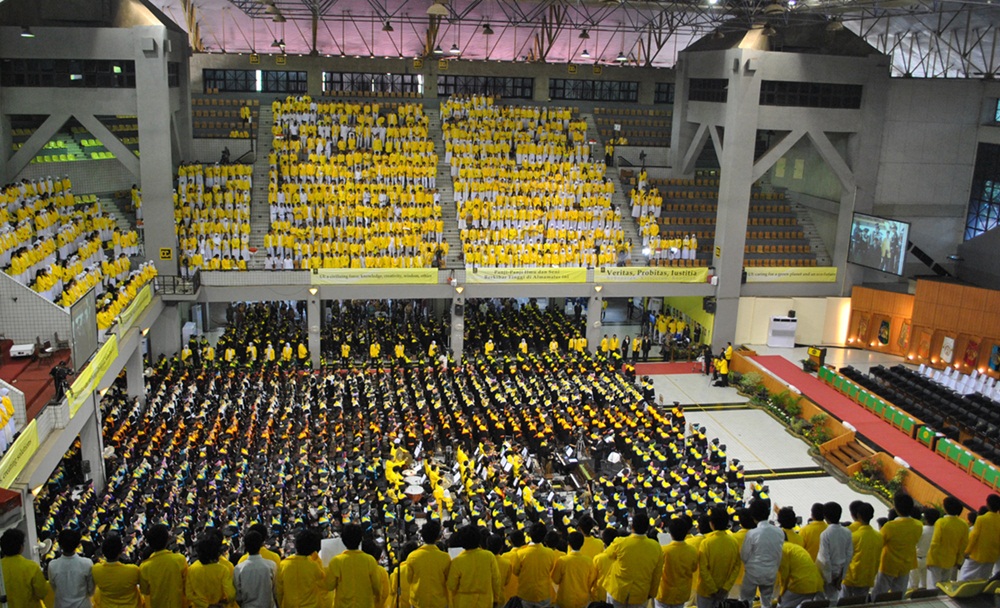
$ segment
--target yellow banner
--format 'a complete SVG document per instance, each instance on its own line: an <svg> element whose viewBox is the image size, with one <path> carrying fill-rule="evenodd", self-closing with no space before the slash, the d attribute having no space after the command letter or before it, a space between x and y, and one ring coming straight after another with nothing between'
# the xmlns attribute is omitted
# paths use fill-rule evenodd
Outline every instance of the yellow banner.
<svg viewBox="0 0 1000 608"><path fill-rule="evenodd" d="M20 436L13 443L0 461L0 486L9 489L16 480L18 476L28 463L39 447L39 439L36 420L32 420L21 432Z"/></svg>
<svg viewBox="0 0 1000 608"><path fill-rule="evenodd" d="M152 285L147 283L138 293L133 301L118 317L118 329L119 335L122 335L130 329L140 314L142 313L152 300Z"/></svg>
<svg viewBox="0 0 1000 608"><path fill-rule="evenodd" d="M72 418L101 381L118 354L117 337L113 333L97 352L93 358L79 374L71 386L67 395L70 417Z"/></svg>
<svg viewBox="0 0 1000 608"><path fill-rule="evenodd" d="M746 271L748 283L759 282L835 282L837 277L837 267L747 267Z"/></svg>
<svg viewBox="0 0 1000 608"><path fill-rule="evenodd" d="M311 276L311 285L373 284L377 285L406 284L428 284L432 285L438 283L438 269L434 268L370 268L343 268L341 269L316 269Z"/></svg>
<svg viewBox="0 0 1000 608"><path fill-rule="evenodd" d="M587 268L548 267L522 268L475 267L466 270L466 282L470 284L515 283L586 283L587 275Z"/></svg>
<svg viewBox="0 0 1000 608"><path fill-rule="evenodd" d="M595 269L595 282L600 283L628 282L651 283L705 283L708 279L708 267L655 267L599 267Z"/></svg>

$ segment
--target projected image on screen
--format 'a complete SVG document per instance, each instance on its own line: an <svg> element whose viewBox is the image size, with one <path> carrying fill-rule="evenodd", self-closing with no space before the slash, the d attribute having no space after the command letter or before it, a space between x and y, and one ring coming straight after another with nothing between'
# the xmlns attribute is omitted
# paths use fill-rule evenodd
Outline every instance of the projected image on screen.
<svg viewBox="0 0 1000 608"><path fill-rule="evenodd" d="M96 303L95 292L93 287L88 293L71 306L70 311L72 338L72 361L74 369L79 371L97 349L98 344L96 314Z"/></svg>
<svg viewBox="0 0 1000 608"><path fill-rule="evenodd" d="M853 217L848 262L872 268L892 274L902 275L908 238L909 223L856 213Z"/></svg>

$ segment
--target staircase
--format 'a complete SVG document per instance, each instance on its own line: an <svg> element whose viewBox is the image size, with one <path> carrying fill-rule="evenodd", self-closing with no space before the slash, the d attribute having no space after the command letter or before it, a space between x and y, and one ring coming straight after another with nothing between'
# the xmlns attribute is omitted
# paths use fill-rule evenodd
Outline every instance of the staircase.
<svg viewBox="0 0 1000 608"><path fill-rule="evenodd" d="M823 456L841 472L847 475L850 475L849 469L855 464L871 457L875 452L867 446L859 442L855 439L851 438L849 441L845 441L840 445L826 449L821 449Z"/></svg>
<svg viewBox="0 0 1000 608"><path fill-rule="evenodd" d="M631 189L631 185L621 182L620 173L617 167L608 167L608 173L614 181L616 187L612 196L611 202L614 207L621 210L622 216L622 227L626 240L630 239L633 245L630 252L631 266L648 266L648 259L642 253L642 238L639 233L637 223L631 216L631 208L628 201L627 194ZM604 143L592 114L581 113L580 117L586 121L588 135L597 142L593 148L593 160L601 160L604 156Z"/></svg>
<svg viewBox="0 0 1000 608"><path fill-rule="evenodd" d="M263 269L267 254L263 247L264 237L270 229L270 212L268 198L269 169L268 152L271 148L272 142L273 110L270 104L260 104L257 128L256 153L254 164L250 216L251 227L250 238L250 249L256 249L247 265L248 269L255 270Z"/></svg>
<svg viewBox="0 0 1000 608"><path fill-rule="evenodd" d="M125 232L136 230L138 223L134 212L127 208L129 200L128 198L116 198L111 195L98 196L98 202L102 211L106 212L113 217L119 230Z"/></svg>
<svg viewBox="0 0 1000 608"><path fill-rule="evenodd" d="M440 107L431 103L424 103L424 112L428 118L428 138L434 143L438 158L436 181L436 186L440 196L440 203L442 208L443 236L449 247L449 252L445 260L446 268L463 268L464 264L461 259L462 245L457 220L457 208L454 197L453 181L450 175L450 167L445 161L443 134L441 127Z"/></svg>
<svg viewBox="0 0 1000 608"><path fill-rule="evenodd" d="M820 237L808 209L796 202L792 199L788 199L792 209L813 253L815 253L817 266L826 267L834 265L823 241Z"/></svg>

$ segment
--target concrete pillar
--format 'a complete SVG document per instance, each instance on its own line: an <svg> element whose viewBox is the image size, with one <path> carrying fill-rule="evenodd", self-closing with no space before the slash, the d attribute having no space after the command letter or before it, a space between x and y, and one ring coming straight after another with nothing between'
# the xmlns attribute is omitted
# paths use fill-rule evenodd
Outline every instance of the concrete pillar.
<svg viewBox="0 0 1000 608"><path fill-rule="evenodd" d="M321 346L322 308L322 302L317 295L311 294L307 302L307 324L308 346L313 369L318 369L321 363Z"/></svg>
<svg viewBox="0 0 1000 608"><path fill-rule="evenodd" d="M81 449L81 455L85 468L89 462L90 471L87 477L93 481L95 493L100 494L105 487L106 479L104 465L102 427L99 407L87 407L91 412L80 433ZM99 394L93 393L91 399L99 399Z"/></svg>
<svg viewBox="0 0 1000 608"><path fill-rule="evenodd" d="M149 335L151 360L155 362L162 354L170 358L181 350L181 331L182 325L178 307L174 304L167 304L151 327Z"/></svg>
<svg viewBox="0 0 1000 608"><path fill-rule="evenodd" d="M37 553L36 546L38 540L35 519L35 514L33 502L34 496L27 484L17 483L10 488L11 491L20 492L22 500L21 511L21 517L17 519L14 526L25 534L25 542L22 555L34 561L40 561L40 557Z"/></svg>
<svg viewBox="0 0 1000 608"><path fill-rule="evenodd" d="M602 298L598 296L591 296L588 300L586 315L585 337L587 341L588 350L592 353L598 353L600 346L600 341L603 335L603 330L601 317L602 309Z"/></svg>
<svg viewBox="0 0 1000 608"><path fill-rule="evenodd" d="M736 324L740 293L747 222L752 187L760 87L760 80L756 75L751 59L756 60L756 55L737 49L728 53L727 57L734 67L730 74L724 125L725 135L720 163L721 167L718 213L716 227L714 265L719 278L717 294L717 310L713 332L713 350L717 352L726 342L735 340Z"/></svg>
<svg viewBox="0 0 1000 608"><path fill-rule="evenodd" d="M450 329L451 327L450 346L454 360L458 365L461 362L464 348L464 314L465 298L457 297L452 300Z"/></svg>
<svg viewBox="0 0 1000 608"><path fill-rule="evenodd" d="M13 144L10 117L5 114L0 114L0 149L5 150L4 154L0 158L0 180L4 183L9 183L14 181L14 175L8 175L7 168L7 160Z"/></svg>
<svg viewBox="0 0 1000 608"><path fill-rule="evenodd" d="M146 401L146 390L143 372L143 363L141 343L136 347L126 363L125 368L127 388L127 394L132 398L137 398L141 404L145 405Z"/></svg>
<svg viewBox="0 0 1000 608"><path fill-rule="evenodd" d="M144 241L147 258L152 259L160 275L178 275L178 251L174 223L172 195L173 191L172 126L172 111L168 84L165 51L167 32L163 25L134 27L137 114L138 118L138 135L143 144L140 158L141 188L143 195Z"/></svg>

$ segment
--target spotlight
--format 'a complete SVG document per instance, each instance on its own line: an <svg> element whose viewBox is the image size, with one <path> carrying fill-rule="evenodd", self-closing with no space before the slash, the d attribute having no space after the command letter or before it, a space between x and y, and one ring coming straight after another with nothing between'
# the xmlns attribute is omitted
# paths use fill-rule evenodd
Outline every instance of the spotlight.
<svg viewBox="0 0 1000 608"><path fill-rule="evenodd" d="M456 43L451 46L450 50L450 54L457 55L461 53L461 51L457 44L458 43Z"/></svg>
<svg viewBox="0 0 1000 608"><path fill-rule="evenodd" d="M29 27L25 26L22 29L20 36L23 38L34 38L35 36L31 31Z"/></svg>
<svg viewBox="0 0 1000 608"><path fill-rule="evenodd" d="M314 287L310 287L309 290L308 290L311 295L315 296L318 292L319 291L318 288Z"/></svg>
<svg viewBox="0 0 1000 608"><path fill-rule="evenodd" d="M581 57L585 59L591 58L588 50L586 49L584 49L581 54Z"/></svg>
<svg viewBox="0 0 1000 608"><path fill-rule="evenodd" d="M603 289L603 285L598 285L600 284L594 286L594 288L595 292L600 293Z"/></svg>
<svg viewBox="0 0 1000 608"><path fill-rule="evenodd" d="M494 34L494 31L491 27L489 23L485 23L483 27L483 34L488 36Z"/></svg>
<svg viewBox="0 0 1000 608"><path fill-rule="evenodd" d="M582 40L586 40L590 39L589 33L586 29L582 29L580 33L578 37L578 38Z"/></svg>
<svg viewBox="0 0 1000 608"><path fill-rule="evenodd" d="M621 51L616 58L616 61L623 63L627 61L628 59L626 55L625 55L623 51Z"/></svg>
<svg viewBox="0 0 1000 608"><path fill-rule="evenodd" d="M464 286L460 285L459 285L455 287L455 291L459 294L462 294L464 291Z"/></svg>
<svg viewBox="0 0 1000 608"><path fill-rule="evenodd" d="M383 32L393 32L394 28L393 27L389 21L386 21L382 29Z"/></svg>
<svg viewBox="0 0 1000 608"><path fill-rule="evenodd" d="M433 51L433 53L436 55L441 55L443 54L443 50L441 48L439 44L438 47L437 45Z"/></svg>

